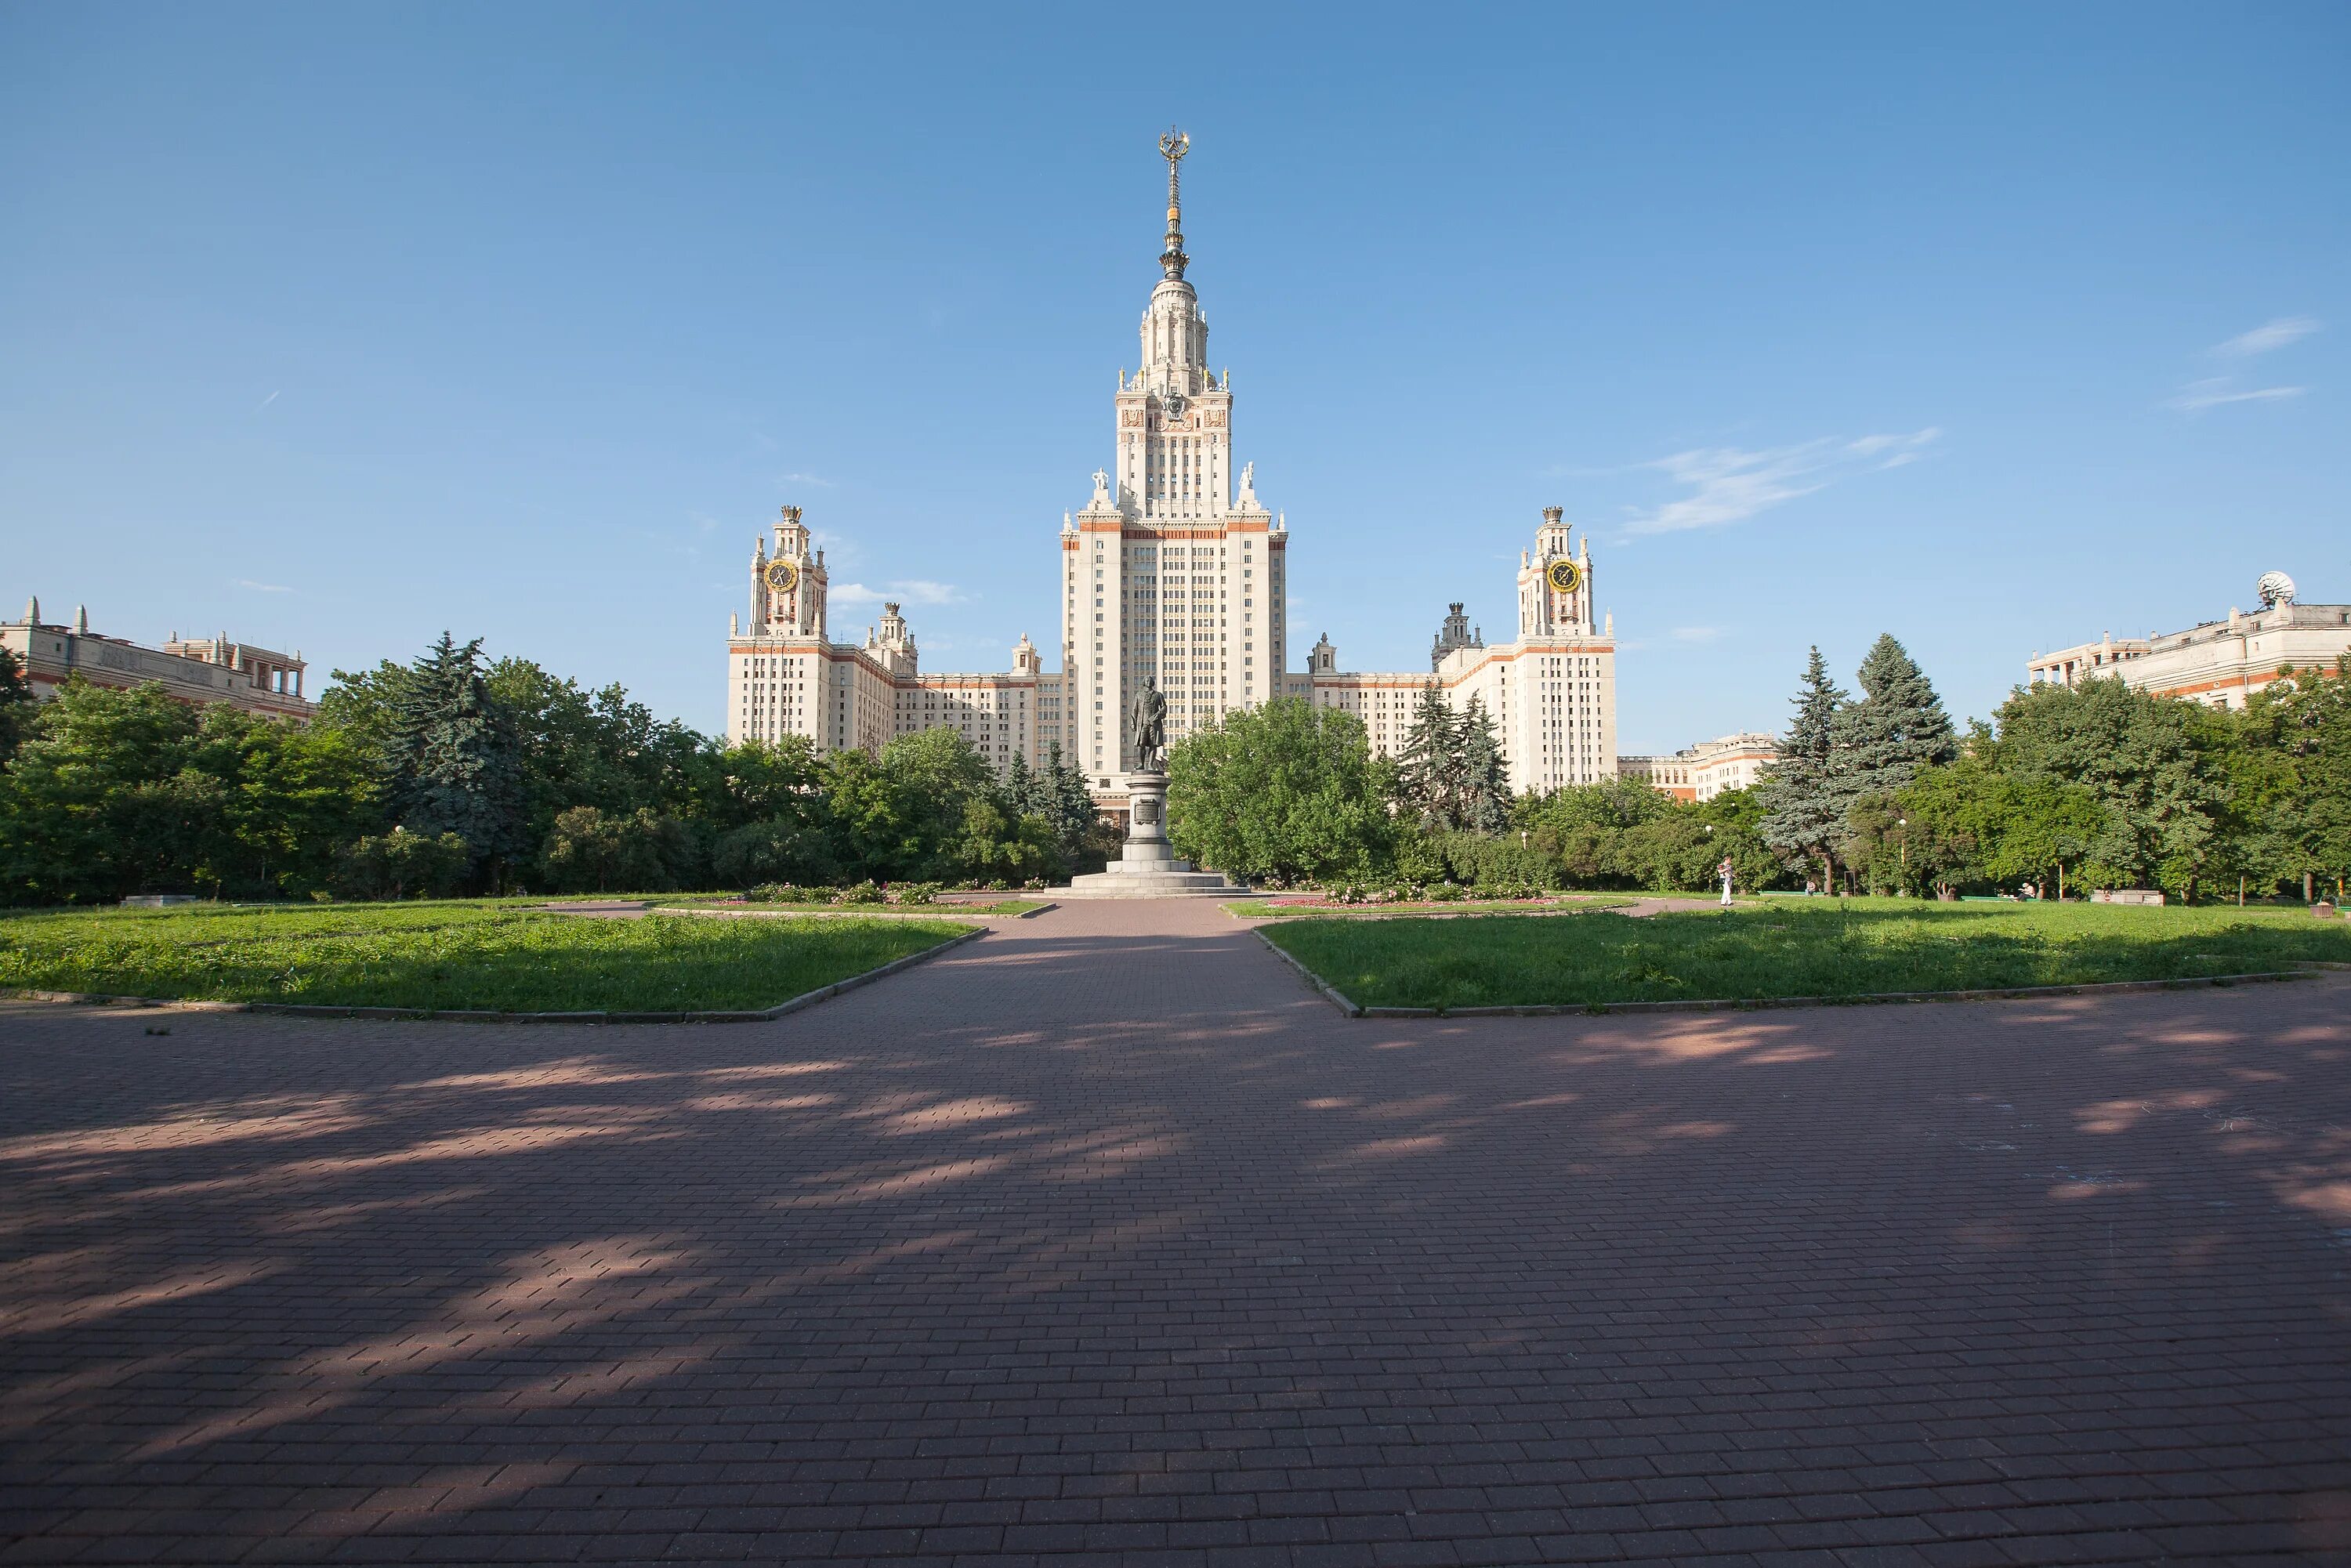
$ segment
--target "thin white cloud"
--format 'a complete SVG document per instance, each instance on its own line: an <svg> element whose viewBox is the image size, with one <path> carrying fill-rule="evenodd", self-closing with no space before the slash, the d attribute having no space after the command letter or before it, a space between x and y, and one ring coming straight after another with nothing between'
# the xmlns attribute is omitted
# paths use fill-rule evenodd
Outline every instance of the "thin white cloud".
<svg viewBox="0 0 2351 1568"><path fill-rule="evenodd" d="M2231 403L2283 400L2303 395L2308 389L2303 386L2276 386L2246 390L2234 390L2234 377L2217 377L2191 382L2168 402L2168 407L2185 412L2194 412Z"/></svg>
<svg viewBox="0 0 2351 1568"><path fill-rule="evenodd" d="M878 602L884 597L883 593L858 582L844 582L832 585L829 591L829 600L835 604L851 604Z"/></svg>
<svg viewBox="0 0 2351 1568"><path fill-rule="evenodd" d="M2219 356L2231 358L2248 358L2286 347L2320 330L2322 324L2314 319L2304 317L2277 319L2216 345L2210 352Z"/></svg>
<svg viewBox="0 0 2351 1568"><path fill-rule="evenodd" d="M837 488L835 482L808 473L793 472L778 476L778 483L806 485L820 488Z"/></svg>
<svg viewBox="0 0 2351 1568"><path fill-rule="evenodd" d="M966 595L952 585L926 580L903 580L892 582L891 587L906 601L929 605L940 605L962 601Z"/></svg>
<svg viewBox="0 0 2351 1568"><path fill-rule="evenodd" d="M2309 389L2296 384L2244 388L2234 372L2189 380L2165 404L2175 411L2191 413L2228 404L2282 401L2303 395ZM2278 318L2206 350L2207 359L2244 361L2287 347L2322 329L2322 323L2311 317Z"/></svg>
<svg viewBox="0 0 2351 1568"><path fill-rule="evenodd" d="M277 400L280 394L278 391L274 391L256 406L256 413L266 408Z"/></svg>
<svg viewBox="0 0 2351 1568"><path fill-rule="evenodd" d="M1853 474L1886 470L1914 462L1942 434L1935 426L1906 434L1878 434L1853 439L1824 438L1788 446L1753 450L1725 447L1691 449L1645 465L1689 488L1689 494L1646 512L1635 511L1626 520L1629 533L1654 534L1734 524L1794 498L1818 491Z"/></svg>
<svg viewBox="0 0 2351 1568"><path fill-rule="evenodd" d="M1724 633L1721 628L1711 626L1686 626L1672 628L1671 636L1678 642L1696 643L1709 643L1718 639Z"/></svg>
<svg viewBox="0 0 2351 1568"><path fill-rule="evenodd" d="M289 587L269 584L255 580L239 579L234 580L233 585L249 591L271 593L287 593L294 591Z"/></svg>

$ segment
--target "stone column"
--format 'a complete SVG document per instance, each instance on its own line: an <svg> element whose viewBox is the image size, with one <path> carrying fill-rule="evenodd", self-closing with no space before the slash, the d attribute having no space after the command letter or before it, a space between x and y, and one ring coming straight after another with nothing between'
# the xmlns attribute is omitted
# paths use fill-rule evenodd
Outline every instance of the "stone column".
<svg viewBox="0 0 2351 1568"><path fill-rule="evenodd" d="M1166 831L1166 778L1162 772L1129 774L1129 824L1119 867L1112 868L1127 873L1190 869L1175 862Z"/></svg>

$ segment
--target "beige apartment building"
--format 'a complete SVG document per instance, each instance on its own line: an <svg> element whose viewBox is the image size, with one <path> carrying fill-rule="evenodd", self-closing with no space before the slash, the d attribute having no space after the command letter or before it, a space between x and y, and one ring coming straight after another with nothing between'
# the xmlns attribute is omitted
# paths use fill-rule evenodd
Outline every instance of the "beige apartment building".
<svg viewBox="0 0 2351 1568"><path fill-rule="evenodd" d="M1455 603L1425 672L1343 673L1326 636L1300 673L1287 666L1289 528L1257 496L1254 465L1237 461L1235 398L1228 371L1209 368L1207 319L1186 272L1178 178L1189 139L1173 134L1160 141L1169 177L1161 271L1140 319L1138 368L1119 370L1113 392L1111 462L1095 472L1087 505L1063 516L1059 540L1060 670L1052 673L1024 634L1006 673L925 674L899 604L890 603L860 642L833 642L828 620L828 570L798 507L789 506L752 553L748 623L737 615L728 639L728 737L739 741L803 735L819 749L878 748L893 736L952 726L1004 768L1018 755L1041 765L1057 745L1110 810L1125 800L1124 713L1146 682L1165 694L1170 742L1278 695L1293 695L1363 716L1375 749L1395 755L1418 692L1432 685L1456 706L1479 699L1497 722L1515 789L1544 789L1614 777L1615 728L1614 625L1594 612L1590 544L1551 507L1518 570L1518 636L1505 646L1487 647Z"/></svg>
<svg viewBox="0 0 2351 1568"><path fill-rule="evenodd" d="M71 624L44 622L37 596L29 600L22 621L0 625L0 643L23 662L36 700L48 701L68 679L78 675L94 685L122 689L154 683L174 699L193 704L225 703L252 714L307 721L317 708L303 692L307 666L299 653L288 654L219 636L210 639L182 639L174 632L160 650L89 631L87 609L78 606Z"/></svg>
<svg viewBox="0 0 2351 1568"><path fill-rule="evenodd" d="M2108 634L2099 641L2034 656L2028 662L2028 683L2073 686L2089 679L2119 678L2131 687L2212 706L2241 708L2250 695L2278 677L2281 669L2333 668L2351 648L2351 605L2299 603L2294 583L2284 572L2265 572L2255 586L2260 609L2249 615L2232 607L2226 619L2144 639L2116 639Z"/></svg>
<svg viewBox="0 0 2351 1568"><path fill-rule="evenodd" d="M1289 678L1284 688L1320 706L1352 712L1364 722L1374 753L1393 757L1401 753L1420 692L1433 685L1455 708L1467 708L1474 698L1496 722L1513 790L1529 791L1604 781L1616 776L1614 619L1595 616L1588 532L1578 538L1559 507L1545 507L1532 549L1523 551L1517 577L1519 634L1510 643L1489 647L1468 630L1460 603L1455 603L1433 646L1431 672L1351 673L1339 670L1336 649L1325 635L1310 650L1306 673Z"/></svg>
<svg viewBox="0 0 2351 1568"><path fill-rule="evenodd" d="M1699 743L1667 756L1624 756L1617 759L1620 775L1643 781L1682 800L1707 801L1725 792L1754 786L1777 756L1777 737L1761 732L1744 732Z"/></svg>

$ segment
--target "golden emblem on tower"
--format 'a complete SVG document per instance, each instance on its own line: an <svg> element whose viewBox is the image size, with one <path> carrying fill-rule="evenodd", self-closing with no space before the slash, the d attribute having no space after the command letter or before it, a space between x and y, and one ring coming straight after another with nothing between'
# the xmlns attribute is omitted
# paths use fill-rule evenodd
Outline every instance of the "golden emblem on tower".
<svg viewBox="0 0 2351 1568"><path fill-rule="evenodd" d="M1552 561L1546 569L1546 578L1552 587L1560 593L1574 592L1581 585L1581 572L1575 562L1564 557Z"/></svg>

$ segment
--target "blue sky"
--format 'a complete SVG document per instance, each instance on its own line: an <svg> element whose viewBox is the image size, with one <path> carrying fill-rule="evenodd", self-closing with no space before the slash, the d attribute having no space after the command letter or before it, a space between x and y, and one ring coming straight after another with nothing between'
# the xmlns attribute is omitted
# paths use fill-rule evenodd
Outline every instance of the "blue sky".
<svg viewBox="0 0 2351 1568"><path fill-rule="evenodd" d="M782 7L7 5L0 24L0 592L140 640L217 628L346 668L413 653L445 626L712 729L723 722L723 638L754 538L789 500L828 538L835 581L904 597L928 666L1000 669L1021 632L1052 645L1055 529L1110 452L1110 394L1156 272L1165 126L1191 132L1185 226L1217 363L1235 372L1237 451L1292 528L1293 664L1327 630L1349 668L1417 668L1448 599L1506 638L1515 562L1548 503L1593 528L1600 602L1616 616L1622 747L1647 751L1782 719L1809 643L1848 673L1881 630L1904 639L1960 715L1989 713L2036 649L2222 615L2278 567L2313 601L2351 601L2351 10L2343 6L1393 8L788 10ZM836 636L879 612L840 603Z"/></svg>

